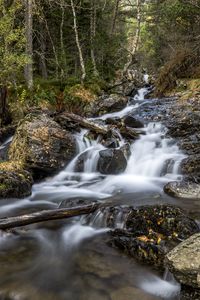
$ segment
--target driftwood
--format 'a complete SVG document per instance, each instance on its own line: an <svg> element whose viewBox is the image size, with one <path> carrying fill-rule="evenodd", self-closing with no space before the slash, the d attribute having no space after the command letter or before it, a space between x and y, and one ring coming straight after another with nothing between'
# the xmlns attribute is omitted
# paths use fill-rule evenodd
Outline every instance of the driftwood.
<svg viewBox="0 0 200 300"><path fill-rule="evenodd" d="M29 214L22 215L13 217L1 218L0 221L0 230L4 230L22 226L28 225L45 221L63 219L69 218L86 214L89 214L95 212L99 207L100 209L100 204L94 204L86 205L81 207L65 208L58 209L52 210L45 210Z"/></svg>

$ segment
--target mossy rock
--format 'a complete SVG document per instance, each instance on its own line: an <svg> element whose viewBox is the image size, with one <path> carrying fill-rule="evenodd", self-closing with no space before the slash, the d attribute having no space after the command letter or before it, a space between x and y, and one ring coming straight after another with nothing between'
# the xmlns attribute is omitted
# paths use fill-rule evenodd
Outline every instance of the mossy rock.
<svg viewBox="0 0 200 300"><path fill-rule="evenodd" d="M27 171L23 170L13 171L9 171L1 170L0 168L0 198L23 198L30 195L32 187L33 181L31 174Z"/></svg>
<svg viewBox="0 0 200 300"><path fill-rule="evenodd" d="M75 139L70 132L62 129L58 124L45 114L29 114L21 121L17 129L9 150L9 159L14 161L18 160L22 162L25 169L31 170L34 176L38 177L43 177L43 175L48 175L61 169L68 163L73 159L76 154L76 143Z"/></svg>

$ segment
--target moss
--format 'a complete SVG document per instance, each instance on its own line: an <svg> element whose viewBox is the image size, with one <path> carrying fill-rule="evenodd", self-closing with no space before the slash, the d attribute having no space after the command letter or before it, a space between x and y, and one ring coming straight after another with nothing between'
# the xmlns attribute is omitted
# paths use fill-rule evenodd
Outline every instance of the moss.
<svg viewBox="0 0 200 300"><path fill-rule="evenodd" d="M6 184L2 183L1 185L0 183L0 191L2 191L6 189L7 188Z"/></svg>

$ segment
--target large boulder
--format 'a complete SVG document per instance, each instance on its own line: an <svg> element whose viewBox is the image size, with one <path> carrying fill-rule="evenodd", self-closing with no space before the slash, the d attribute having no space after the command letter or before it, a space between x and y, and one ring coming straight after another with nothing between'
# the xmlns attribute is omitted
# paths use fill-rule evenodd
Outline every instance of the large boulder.
<svg viewBox="0 0 200 300"><path fill-rule="evenodd" d="M118 149L105 149L107 150L102 150L99 152L99 156L100 156L98 161L97 168L98 171L103 174L111 174L115 175L124 172L127 166L127 161L125 156L122 150Z"/></svg>
<svg viewBox="0 0 200 300"><path fill-rule="evenodd" d="M122 207L121 210L117 207L113 208L106 208L106 220L103 221L107 226L115 228L119 221L119 215L125 222L121 224L124 229L117 229L112 231L112 236L111 245L118 248L129 255L134 257L139 260L148 264L152 264L156 267L164 267L164 263L165 255L183 240L188 238L193 234L199 232L198 225L191 219L179 208L168 205L156 205L152 206L144 206L137 209L129 207Z"/></svg>
<svg viewBox="0 0 200 300"><path fill-rule="evenodd" d="M9 154L9 160L19 160L23 162L24 167L33 171L33 174L37 176L40 175L45 175L58 170L64 167L68 163L72 160L76 153L76 142L73 136L67 131L62 129L58 124L45 114L39 115L27 115L18 127L10 147Z"/></svg>
<svg viewBox="0 0 200 300"><path fill-rule="evenodd" d="M0 198L23 198L30 195L33 182L33 180L31 174L27 171L23 170L13 171L6 171L0 170Z"/></svg>
<svg viewBox="0 0 200 300"><path fill-rule="evenodd" d="M199 288L200 290L200 233L199 233L192 236L180 244L167 254L166 259L169 269L175 276L178 281L182 284L194 287L195 288Z"/></svg>
<svg viewBox="0 0 200 300"><path fill-rule="evenodd" d="M105 95L99 98L96 102L92 104L91 111L91 115L94 116L100 116L104 114L118 111L122 110L127 104L128 100L128 98L121 95L116 94L112 94L110 95Z"/></svg>
<svg viewBox="0 0 200 300"><path fill-rule="evenodd" d="M173 197L179 198L192 199L200 199L200 184L199 184L192 182L186 181L182 181L180 182L171 182L165 185L164 190L166 193Z"/></svg>

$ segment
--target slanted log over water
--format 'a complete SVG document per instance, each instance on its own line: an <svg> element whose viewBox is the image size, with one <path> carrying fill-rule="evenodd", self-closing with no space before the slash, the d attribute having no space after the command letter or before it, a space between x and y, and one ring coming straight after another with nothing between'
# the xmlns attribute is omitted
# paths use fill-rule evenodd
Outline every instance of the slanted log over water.
<svg viewBox="0 0 200 300"><path fill-rule="evenodd" d="M77 123L81 126L85 128L100 134L107 134L107 128L99 125L80 116L72 113L68 113L66 112L62 114L62 117L66 117L66 119L68 119L73 122Z"/></svg>
<svg viewBox="0 0 200 300"><path fill-rule="evenodd" d="M90 204L92 205L88 205L80 207L67 208L52 210L45 210L37 212L31 214L27 214L19 216L13 217L4 218L0 219L0 229L3 230L14 228L37 223L45 221L63 219L69 218L86 214L89 214L97 210L100 206L99 204Z"/></svg>
<svg viewBox="0 0 200 300"><path fill-rule="evenodd" d="M111 132L117 128L122 136L126 137L124 138L134 139L138 138L139 134L137 131L129 127L125 126L121 126L121 124L117 125L118 126L110 126L108 127L100 125L92 121L75 114L71 113L65 112L61 115L63 117L61 118L66 118L67 121L71 121L78 124L82 127L90 130L98 134L107 135L111 129Z"/></svg>

